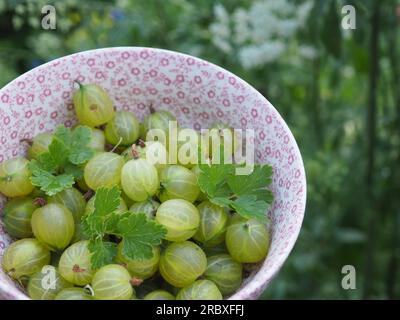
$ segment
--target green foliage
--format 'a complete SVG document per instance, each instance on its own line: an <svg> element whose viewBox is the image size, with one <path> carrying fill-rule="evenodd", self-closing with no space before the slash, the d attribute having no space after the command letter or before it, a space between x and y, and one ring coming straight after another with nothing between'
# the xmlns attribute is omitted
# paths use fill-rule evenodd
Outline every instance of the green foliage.
<svg viewBox="0 0 400 320"><path fill-rule="evenodd" d="M223 1L201 0L142 1L138 0L91 1L66 0L57 2L57 30L41 30L38 18L41 6L48 1L0 1L0 29L3 35L0 41L0 85L4 85L18 75L33 67L56 57L91 48L130 45L160 47L196 55L222 66L243 78L254 86L272 102L285 119L295 136L303 155L308 181L308 197L305 219L297 244L279 274L267 289L263 298L399 298L400 232L400 132L400 63L399 0L353 0L319 0L315 1L297 0L227 0ZM377 76L372 74L370 44L372 37L371 28L377 2L380 11L378 87L373 91L377 94L376 131L371 133L366 121L370 103L370 79ZM243 55L251 53L259 54L263 43L274 43L275 54L284 48L283 52L270 61L261 60L255 65L243 64ZM357 17L357 30L342 30L340 25L342 16L341 7L346 4L355 5ZM341 286L341 268L349 263L357 269L357 290L343 290ZM299 27L285 35L272 32L275 22L287 27L293 22ZM103 244L105 256L113 256L114 249ZM371 146L373 157L372 170L367 167ZM256 28L248 28L249 21L239 25L249 17ZM276 14L272 9L265 13L264 6L276 6ZM242 35L250 30L249 37Z"/></svg>
<svg viewBox="0 0 400 320"><path fill-rule="evenodd" d="M166 229L153 220L147 218L145 214L140 213L138 214L132 214L120 220L117 225L117 230L116 234L122 238L122 253L126 258L134 260L142 260L151 259L153 256L153 246L160 245L162 240L166 234Z"/></svg>
<svg viewBox="0 0 400 320"><path fill-rule="evenodd" d="M146 215L142 213L137 213L133 214L129 211L121 214L117 212L120 202L120 198L121 192L117 186L110 188L99 188L96 192L94 202L94 211L83 217L82 222L83 231L89 239L89 249L93 254L91 258L92 268L99 268L112 262L117 252L117 245L111 242L105 241L105 236L110 234L118 237L122 239L122 254L127 259L134 259L138 260L149 259L153 256L153 246L160 245L162 240L166 233L165 229L153 220L147 219Z"/></svg>
<svg viewBox="0 0 400 320"><path fill-rule="evenodd" d="M268 165L255 165L253 171L247 175L237 175L236 170L239 166L231 164L209 165L205 164L200 166L200 172L198 180L201 190L209 197L210 201L219 206L230 207L242 216L250 219L255 218L261 221L266 221L265 213L273 201L273 193L267 188L272 180L272 167Z"/></svg>
<svg viewBox="0 0 400 320"><path fill-rule="evenodd" d="M31 160L29 167L32 173L31 181L33 185L37 186L49 196L54 195L63 190L71 187L74 183L74 179L82 177L82 169L78 166L85 163L93 155L93 151L86 147L90 137L90 128L83 126L78 127L72 130L60 125L56 130L48 151L39 155L38 159Z"/></svg>

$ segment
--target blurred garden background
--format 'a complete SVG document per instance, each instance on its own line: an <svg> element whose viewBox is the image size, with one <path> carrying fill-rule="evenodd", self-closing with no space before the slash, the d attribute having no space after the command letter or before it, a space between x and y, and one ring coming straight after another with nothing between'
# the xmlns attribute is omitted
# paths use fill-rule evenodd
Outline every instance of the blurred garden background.
<svg viewBox="0 0 400 320"><path fill-rule="evenodd" d="M267 97L283 116L297 140L305 162L308 184L308 197L304 225L295 248L278 276L263 294L262 299L327 299L400 298L400 29L400 0L168 0L116 0L112 1L66 0L61 1L39 0L22 1L0 0L0 87L24 72L52 59L68 54L89 49L113 46L144 46L165 48L198 56L222 66L246 80ZM41 25L41 8L47 4L55 5L58 24L56 30L42 30ZM343 276L341 272L343 265L354 265L356 272L356 290L344 290L340 284ZM341 27L343 5L353 5L356 10L356 30L346 30Z"/></svg>

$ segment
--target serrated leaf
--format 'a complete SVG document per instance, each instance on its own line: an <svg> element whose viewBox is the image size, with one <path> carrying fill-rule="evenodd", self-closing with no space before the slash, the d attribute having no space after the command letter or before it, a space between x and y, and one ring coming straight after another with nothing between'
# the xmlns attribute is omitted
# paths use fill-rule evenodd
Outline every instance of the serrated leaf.
<svg viewBox="0 0 400 320"><path fill-rule="evenodd" d="M217 205L230 208L234 210L240 215L250 219L255 218L265 222L266 216L266 212L273 200L273 193L267 188L272 180L272 168L268 165L255 165L253 172L248 175L235 175L235 171L236 165L201 165L200 172L198 180L200 188L208 197L211 202Z"/></svg>
<svg viewBox="0 0 400 320"><path fill-rule="evenodd" d="M160 245L162 240L167 232L165 228L153 220L147 219L145 214L140 213L138 214L133 214L120 220L117 226L117 235L122 236L122 253L124 257L128 259L143 260L152 258L153 254L153 246Z"/></svg>
<svg viewBox="0 0 400 320"><path fill-rule="evenodd" d="M45 192L48 196L52 196L65 189L72 187L75 182L72 176L63 174L56 176L45 171L39 176L31 176L31 183L36 186L39 186L41 190Z"/></svg>
<svg viewBox="0 0 400 320"><path fill-rule="evenodd" d="M226 182L226 177L233 173L233 165L215 165L201 164L199 166L200 170L200 174L198 178L198 182L200 189L211 197L215 197L217 193L221 194L225 194L226 190L223 186Z"/></svg>
<svg viewBox="0 0 400 320"><path fill-rule="evenodd" d="M82 164L88 161L93 155L93 151L90 149L74 149L70 154L68 158L71 163L78 165Z"/></svg>
<svg viewBox="0 0 400 320"><path fill-rule="evenodd" d="M93 153L91 149L87 147L91 137L91 132L89 127L83 126L79 126L72 130L68 129L63 126L59 126L56 130L54 134L57 140L62 141L66 148L65 154L67 159L73 164L79 165L84 163L92 157Z"/></svg>
<svg viewBox="0 0 400 320"><path fill-rule="evenodd" d="M117 186L113 186L115 187L109 188L104 187L97 189L95 196L94 203L94 210L92 214L94 216L104 216L111 213L115 212L118 208L120 204L120 198L121 192Z"/></svg>
<svg viewBox="0 0 400 320"><path fill-rule="evenodd" d="M83 170L81 167L74 165L70 163L69 163L64 166L64 173L67 174L71 175L75 178L73 179L81 179L83 176Z"/></svg>
<svg viewBox="0 0 400 320"><path fill-rule="evenodd" d="M79 126L73 130L71 136L68 147L69 147L69 156L68 158L70 162L77 165L82 164L89 160L93 155L93 150L87 147L87 145L91 138L91 133L90 128L83 126Z"/></svg>
<svg viewBox="0 0 400 320"><path fill-rule="evenodd" d="M118 208L120 204L120 191L117 186L110 188L99 188L96 192L94 200L94 210L83 218L84 229L89 237L98 237L105 234L107 230L110 231L110 228L107 224L107 219L112 218L114 213Z"/></svg>
<svg viewBox="0 0 400 320"><path fill-rule="evenodd" d="M254 195L247 195L238 197L235 201L231 202L230 206L243 217L250 219L254 218L264 222L267 220L266 212L269 207L268 203L262 200L257 200L257 197Z"/></svg>
<svg viewBox="0 0 400 320"><path fill-rule="evenodd" d="M115 257L117 253L117 244L111 242L103 241L100 238L95 240L90 240L88 246L89 251L92 253L91 258L91 264L93 269L97 269L103 267L101 266L107 265L113 263Z"/></svg>
<svg viewBox="0 0 400 320"><path fill-rule="evenodd" d="M46 194L50 196L54 195L63 190L69 188L74 184L74 180L72 176L64 174L56 176L41 168L39 162L33 159L28 165L29 170L32 172L32 176L30 178L32 184L41 188Z"/></svg>
<svg viewBox="0 0 400 320"><path fill-rule="evenodd" d="M215 204L222 207L229 207L233 201L225 197L213 197L215 198L210 198L210 201Z"/></svg>
<svg viewBox="0 0 400 320"><path fill-rule="evenodd" d="M70 143L71 135L71 130L62 125L60 125L55 129L54 136L61 140L62 141L67 145L71 144Z"/></svg>
<svg viewBox="0 0 400 320"><path fill-rule="evenodd" d="M51 143L48 148L48 151L38 156L38 161L43 169L52 173L53 173L59 168L63 166L67 162L68 156L68 150L64 143L60 140L54 137Z"/></svg>
<svg viewBox="0 0 400 320"><path fill-rule="evenodd" d="M267 187L272 181L272 167L268 165L255 165L252 173L248 175L229 175L227 178L227 182L234 194L239 195L255 195L257 199L266 201L270 200L270 193Z"/></svg>
<svg viewBox="0 0 400 320"><path fill-rule="evenodd" d="M104 232L107 233L112 233L116 231L117 229L118 222L122 219L129 217L132 213L133 212L128 211L124 213L123 214L115 212L108 216L106 222L105 220Z"/></svg>
<svg viewBox="0 0 400 320"><path fill-rule="evenodd" d="M83 174L82 168L76 166L86 162L93 155L93 151L87 147L90 137L90 128L86 127L78 127L72 131L64 126L59 126L55 131L52 141L48 147L48 151L40 155L37 160L31 160L32 176L31 180L33 184L37 186L48 195L53 195L63 190L72 186L73 180L81 178Z"/></svg>

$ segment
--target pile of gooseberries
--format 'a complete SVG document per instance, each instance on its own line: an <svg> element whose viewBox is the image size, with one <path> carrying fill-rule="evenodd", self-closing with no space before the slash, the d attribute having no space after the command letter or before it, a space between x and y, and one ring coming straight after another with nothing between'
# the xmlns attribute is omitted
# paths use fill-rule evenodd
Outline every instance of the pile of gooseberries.
<svg viewBox="0 0 400 320"><path fill-rule="evenodd" d="M249 265L264 261L269 249L269 234L265 225L257 220L244 218L232 211L212 203L198 185L200 170L197 161L198 154L190 161L158 163L148 159L148 150L165 157L171 151L165 141L146 141L148 130L157 129L167 134L170 121L176 121L176 117L166 110L156 111L151 107L149 114L141 123L133 112L116 111L110 98L105 90L96 84L81 85L74 95L74 103L79 125L90 127L91 135L86 147L93 149L93 155L83 167L83 177L76 180L73 186L51 196L47 195L31 183L31 173L28 166L29 160L36 159L48 150L53 138L53 132L41 132L31 140L25 157L21 156L4 161L0 166L0 192L8 199L3 210L2 221L7 233L16 240L5 250L1 263L4 272L24 286L31 299L54 300L132 300L136 299L155 300L175 300L220 299L232 295L241 285ZM133 214L144 213L147 219L152 219L167 230L161 246L154 246L152 258L143 260L127 259L121 252L121 241L116 237L106 240L116 242L118 252L113 262L97 269L92 267L89 242L82 229L82 218L94 211L94 196L98 188L118 186L122 193L117 212ZM205 157L211 158L211 148L201 149ZM230 128L222 123L214 126L219 130Z"/></svg>

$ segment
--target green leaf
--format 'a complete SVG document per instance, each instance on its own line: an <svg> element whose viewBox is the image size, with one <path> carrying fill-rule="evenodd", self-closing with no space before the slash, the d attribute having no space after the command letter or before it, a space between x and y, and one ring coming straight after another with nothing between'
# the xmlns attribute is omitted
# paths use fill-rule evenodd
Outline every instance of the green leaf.
<svg viewBox="0 0 400 320"><path fill-rule="evenodd" d="M227 178L227 182L234 194L239 195L250 195L248 194L255 195L257 199L260 199L266 201L271 200L270 197L271 194L267 188L267 187L272 181L272 167L268 165L255 165L252 173L248 175L229 175Z"/></svg>
<svg viewBox="0 0 400 320"><path fill-rule="evenodd" d="M93 212L85 216L83 220L83 227L86 235L90 237L96 237L103 236L110 228L107 224L107 219L111 218L115 219L112 214L117 210L120 204L120 196L121 192L117 186L110 188L99 188L96 192L94 202L94 208Z"/></svg>
<svg viewBox="0 0 400 320"><path fill-rule="evenodd" d="M273 201L273 194L268 188L272 180L272 167L268 165L255 165L252 173L248 175L235 175L235 169L239 166L231 164L225 164L223 165L201 165L198 181L201 190L206 193L210 201L215 204L224 207L228 207L234 210L240 215L248 219L255 218L264 222L266 219L266 212Z"/></svg>
<svg viewBox="0 0 400 320"><path fill-rule="evenodd" d="M89 237L90 241L89 249L92 254L92 265L95 269L105 264L111 263L115 255L116 248L108 243L103 241L104 235L109 234L117 235L122 238L122 254L128 259L139 259L137 260L150 259L153 255L153 246L160 244L167 231L160 225L152 220L147 220L145 213L135 214L128 212L121 214L116 213L120 203L120 189L116 186L112 188L101 188L96 191L94 202L94 211L88 215L84 216L82 223L83 233Z"/></svg>
<svg viewBox="0 0 400 320"><path fill-rule="evenodd" d="M61 166L65 165L68 159L68 149L62 141L54 137L51 143L48 148L49 151L39 155L38 160L42 169L52 173L56 172Z"/></svg>
<svg viewBox="0 0 400 320"><path fill-rule="evenodd" d="M215 204L224 207L229 207L232 203L233 201L228 198L224 197L212 197L214 198L210 198L210 201Z"/></svg>
<svg viewBox="0 0 400 320"><path fill-rule="evenodd" d="M73 164L79 165L84 163L92 157L93 153L91 149L87 147L91 137L91 128L84 126L79 126L72 130L67 129L63 126L61 126L56 129L55 133L55 137L64 143L64 144L68 150L66 155L68 160Z"/></svg>
<svg viewBox="0 0 400 320"><path fill-rule="evenodd" d="M54 136L61 140L62 141L67 145L69 145L70 144L71 130L62 125L60 125L55 129Z"/></svg>
<svg viewBox="0 0 400 320"><path fill-rule="evenodd" d="M111 242L103 241L99 239L89 241L88 248L91 253L92 253L91 258L91 264L93 269L97 269L103 267L101 266L107 265L112 263L117 253L117 244Z"/></svg>
<svg viewBox="0 0 400 320"><path fill-rule="evenodd" d="M104 216L111 213L115 212L118 208L120 204L120 198L121 192L117 186L113 186L115 187L109 188L104 187L97 189L95 196L94 203L94 210L92 214L94 216Z"/></svg>
<svg viewBox="0 0 400 320"><path fill-rule="evenodd" d="M128 217L124 217L118 222L117 229L117 235L122 236L122 253L125 258L130 259L141 260L150 259L153 255L153 246L160 245L162 240L167 232L165 228L154 221L146 218L145 214L139 213L141 214L132 214Z"/></svg>
<svg viewBox="0 0 400 320"><path fill-rule="evenodd" d="M255 218L261 221L265 221L267 219L266 212L269 207L268 203L262 200L257 200L257 197L254 195L246 195L239 197L231 203L231 207L242 216L249 219Z"/></svg>
<svg viewBox="0 0 400 320"><path fill-rule="evenodd" d="M93 155L93 151L90 149L76 149L73 151L71 151L71 153L68 158L70 162L77 165L82 164L89 160L92 156Z"/></svg>
<svg viewBox="0 0 400 320"><path fill-rule="evenodd" d="M74 165L70 163L69 163L65 165L64 169L64 173L67 174L71 175L75 178L73 179L81 179L83 176L83 170L81 167Z"/></svg>
<svg viewBox="0 0 400 320"><path fill-rule="evenodd" d="M69 147L70 151L68 159L72 163L77 165L82 164L89 160L93 155L93 150L87 147L87 145L91 138L91 132L90 128L83 126L79 126L73 130L69 143Z"/></svg>
<svg viewBox="0 0 400 320"><path fill-rule="evenodd" d="M77 127L73 131L63 126L59 126L55 131L53 139L49 146L48 151L40 155L37 160L31 160L31 166L32 176L31 180L33 184L37 186L48 195L53 195L63 190L72 186L71 181L83 177L83 169L77 165L83 164L92 157L93 151L87 147L91 137L91 129L84 126Z"/></svg>
<svg viewBox="0 0 400 320"><path fill-rule="evenodd" d="M123 214L115 212L109 216L108 216L106 222L105 220L104 231L106 233L110 233L110 234L114 233L117 229L118 224L121 219L129 217L132 213L133 212L128 211L124 213Z"/></svg>
<svg viewBox="0 0 400 320"><path fill-rule="evenodd" d="M75 182L73 176L65 174L60 175L56 176L41 168L39 164L36 160L32 160L29 164L28 167L32 173L32 175L30 179L32 184L41 188L46 194L50 196L54 195L63 190L71 187Z"/></svg>
<svg viewBox="0 0 400 320"><path fill-rule="evenodd" d="M217 165L199 164L200 174L198 178L198 182L200 189L211 197L215 197L218 193L221 196L226 195L230 191L224 186L226 183L226 178L234 172L234 168L233 165L227 165L221 164Z"/></svg>

